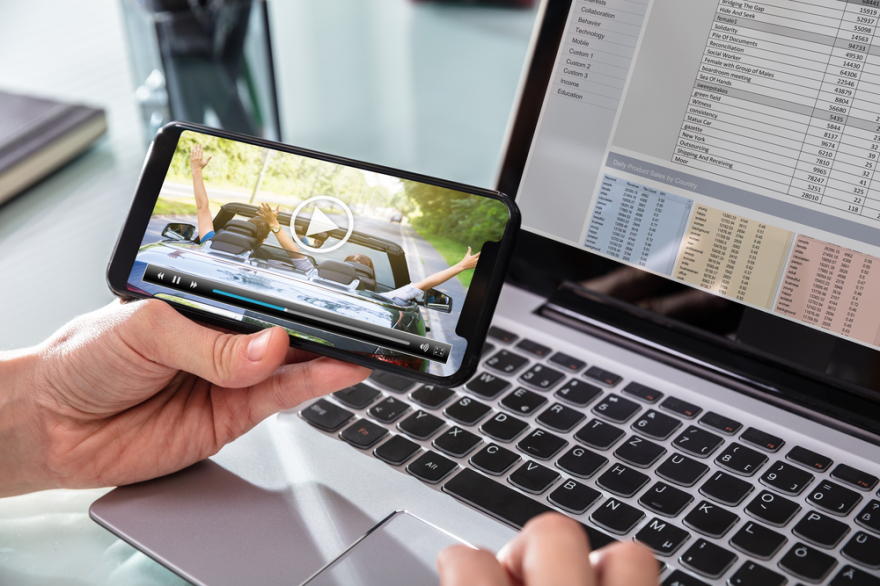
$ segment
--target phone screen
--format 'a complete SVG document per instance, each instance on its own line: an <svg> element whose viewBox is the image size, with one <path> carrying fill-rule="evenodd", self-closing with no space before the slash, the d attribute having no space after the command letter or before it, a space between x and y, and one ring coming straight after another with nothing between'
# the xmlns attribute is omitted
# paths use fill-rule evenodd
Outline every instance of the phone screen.
<svg viewBox="0 0 880 586"><path fill-rule="evenodd" d="M420 372L445 377L458 372L469 343L459 326L483 248L501 241L510 220L510 210L502 200L187 130L181 133L127 281L126 289L258 327L282 326L291 336Z"/></svg>

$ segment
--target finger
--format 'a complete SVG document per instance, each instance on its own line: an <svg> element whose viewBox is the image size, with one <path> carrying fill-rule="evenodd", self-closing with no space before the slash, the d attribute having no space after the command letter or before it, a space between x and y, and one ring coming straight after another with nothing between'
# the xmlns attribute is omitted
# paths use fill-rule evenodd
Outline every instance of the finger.
<svg viewBox="0 0 880 586"><path fill-rule="evenodd" d="M371 372L365 368L324 357L308 361L284 366L268 379L248 389L241 389L248 394L248 425L253 426L267 417L280 411L293 408L306 400L325 395L363 381Z"/></svg>
<svg viewBox="0 0 880 586"><path fill-rule="evenodd" d="M596 575L597 583L603 586L657 586L659 575L659 566L653 555L648 548L641 544L632 541L622 542L608 546L590 555Z"/></svg>
<svg viewBox="0 0 880 586"><path fill-rule="evenodd" d="M119 330L125 342L147 359L165 366L190 373L225 387L243 387L253 385L269 377L287 357L288 337L284 329L277 327L249 335L239 335L221 332L199 325L180 314L166 303L158 300L149 300L125 305L129 314L125 320L124 327Z"/></svg>
<svg viewBox="0 0 880 586"><path fill-rule="evenodd" d="M441 586L506 586L510 584L505 571L492 553L485 550L476 549L463 545L453 545L441 551L438 555L436 562Z"/></svg>
<svg viewBox="0 0 880 586"><path fill-rule="evenodd" d="M205 161L205 165L207 165L210 161L212 158L212 156L208 156L207 160Z"/></svg>
<svg viewBox="0 0 880 586"><path fill-rule="evenodd" d="M597 583L589 561L589 544L585 531L577 522L557 513L547 513L534 518L528 522L518 536L511 541L499 554L498 558L513 578L525 584L540 584L544 586L565 586L575 584L582 586L593 586Z"/></svg>

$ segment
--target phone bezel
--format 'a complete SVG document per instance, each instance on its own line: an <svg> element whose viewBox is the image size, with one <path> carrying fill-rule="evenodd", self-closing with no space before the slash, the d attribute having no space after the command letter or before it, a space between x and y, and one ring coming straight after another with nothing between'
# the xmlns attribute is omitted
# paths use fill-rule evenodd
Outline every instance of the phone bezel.
<svg viewBox="0 0 880 586"><path fill-rule="evenodd" d="M506 206L510 218L499 245L497 255L487 276L483 270L475 271L468 293L467 307L480 307L479 313L466 340L467 346L459 369L451 375L442 376L419 372L386 362L290 336L290 346L434 385L455 386L462 384L475 372L509 264L521 222L520 213L513 200L500 192L467 185L279 143L184 122L172 122L160 129L150 145L129 212L115 245L107 270L108 286L122 299L153 298L127 289L127 284L139 248L166 176L181 134L186 130L200 133L373 172L385 174L500 201ZM261 329L202 310L167 302L180 313L201 323L239 333L252 333ZM484 291L479 304L471 296L471 292ZM463 301L460 323L465 306Z"/></svg>

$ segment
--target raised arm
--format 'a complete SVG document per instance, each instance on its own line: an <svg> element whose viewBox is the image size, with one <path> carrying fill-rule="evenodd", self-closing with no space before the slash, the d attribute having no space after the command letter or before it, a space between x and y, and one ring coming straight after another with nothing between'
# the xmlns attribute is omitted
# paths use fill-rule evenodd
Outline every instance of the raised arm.
<svg viewBox="0 0 880 586"><path fill-rule="evenodd" d="M191 148L190 164L192 171L194 192L197 208L199 235L202 239L211 232L214 232L213 219L209 207L208 197L202 176L202 170L208 164L212 157L204 158L203 149L199 143Z"/></svg>
<svg viewBox="0 0 880 586"><path fill-rule="evenodd" d="M454 265L444 270L433 274L418 282L412 285L422 291L435 287L443 283L459 274L465 270L472 269L476 266L480 256L480 252L474 255L471 254L471 247L469 247L463 259Z"/></svg>
<svg viewBox="0 0 880 586"><path fill-rule="evenodd" d="M261 202L258 214L269 226L275 235L279 243L284 249L293 254L291 256L295 258L304 258L292 237L282 229L276 230L280 225L278 218L278 206L274 209L269 205Z"/></svg>

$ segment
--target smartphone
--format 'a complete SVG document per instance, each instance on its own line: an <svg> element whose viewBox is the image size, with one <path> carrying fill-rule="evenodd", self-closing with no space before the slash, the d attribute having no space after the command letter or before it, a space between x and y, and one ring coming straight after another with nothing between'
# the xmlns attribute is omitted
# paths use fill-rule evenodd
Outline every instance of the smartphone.
<svg viewBox="0 0 880 586"><path fill-rule="evenodd" d="M280 325L288 332L292 346L436 385L461 385L475 371L520 225L520 215L513 201L501 193L351 160L192 124L175 122L162 128L151 144L130 211L108 266L108 283L115 294L127 298L159 298L198 322L243 333Z"/></svg>

